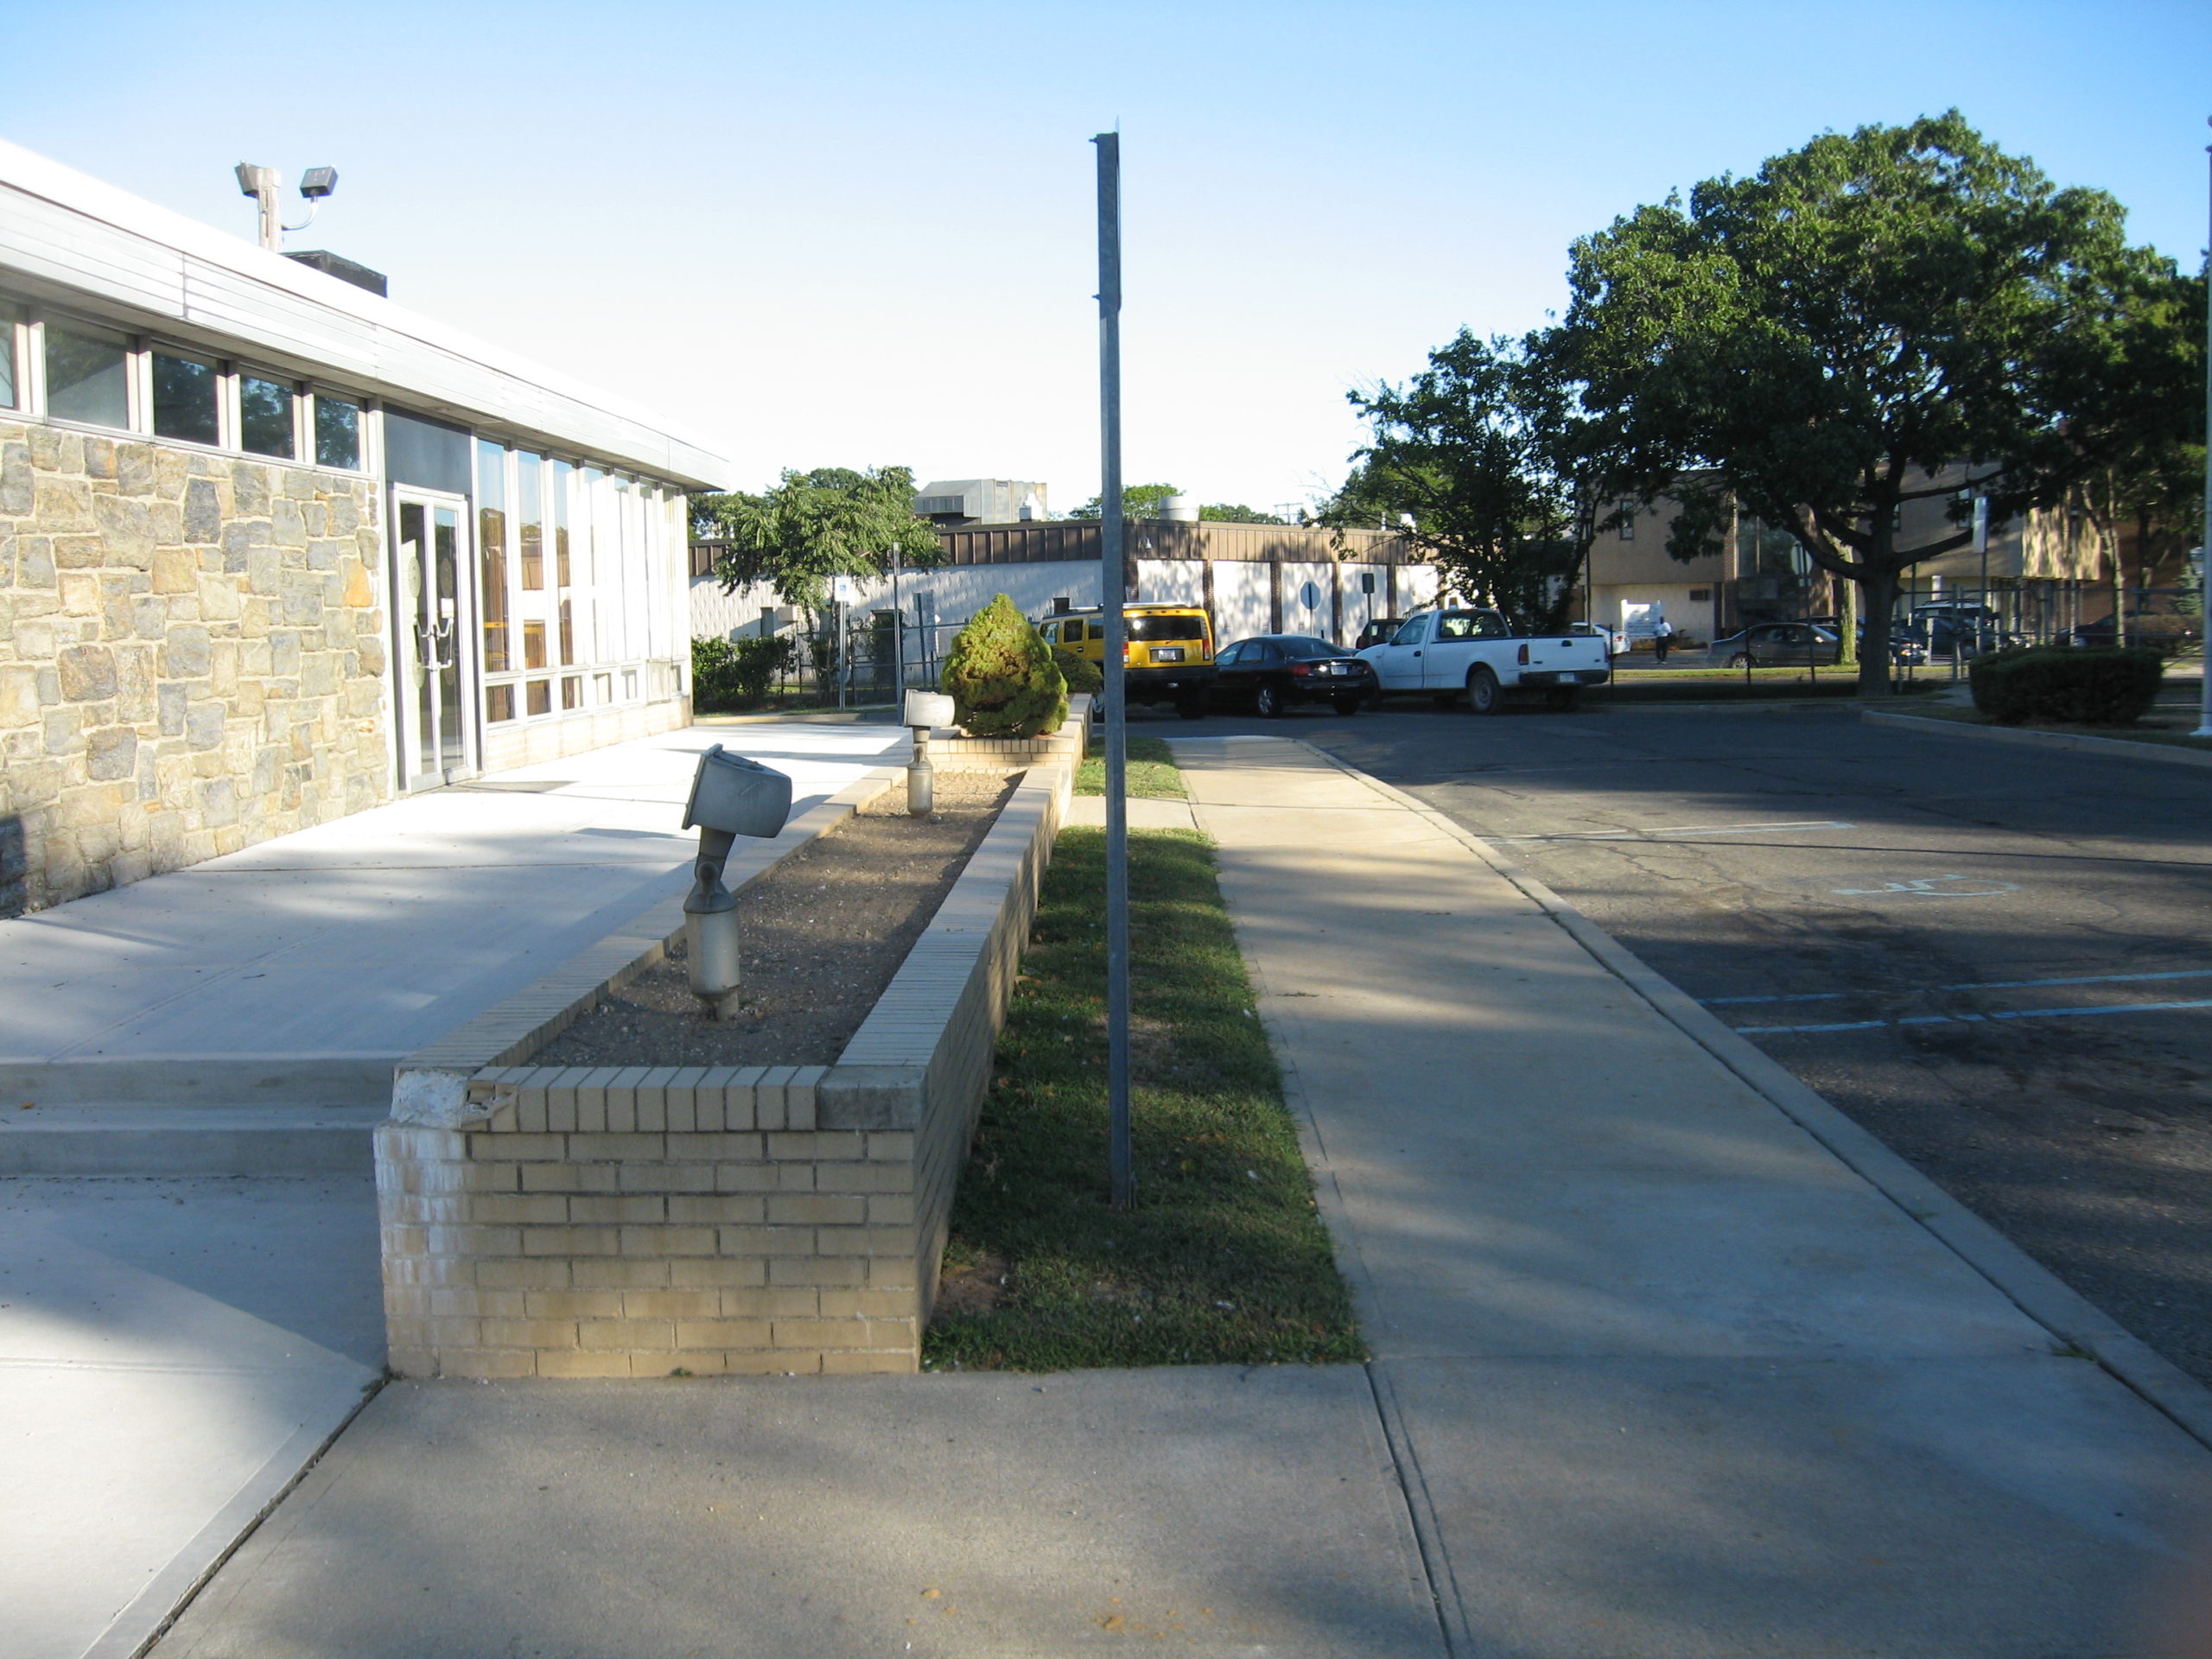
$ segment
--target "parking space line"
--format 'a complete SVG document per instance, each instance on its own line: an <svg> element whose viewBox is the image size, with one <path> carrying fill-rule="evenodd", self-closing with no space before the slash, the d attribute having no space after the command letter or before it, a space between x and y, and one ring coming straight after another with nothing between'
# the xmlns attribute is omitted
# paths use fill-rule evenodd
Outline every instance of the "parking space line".
<svg viewBox="0 0 2212 1659"><path fill-rule="evenodd" d="M1738 1034L1799 1034L1948 1023L1968 1023L2026 1019L2056 1018L2192 1010L2212 1008L2212 999L2075 1007L2054 1007L2003 1011L1983 1014L1932 1014L1897 1019L1792 1026L1735 1027Z"/></svg>
<svg viewBox="0 0 2212 1659"><path fill-rule="evenodd" d="M2003 988L2033 988L2107 983L2142 982L2212 977L2212 969L1997 982L1974 982L1915 988L1910 993L1855 991L1754 995L1700 999L1701 1005L1711 1007L1833 1001L1873 995L1893 995Z"/></svg>
<svg viewBox="0 0 2212 1659"><path fill-rule="evenodd" d="M1791 823L1710 826L1679 826L1596 832L1563 832L1553 834L1489 838L1491 845L1526 844L1535 842L1637 840L1675 836L1755 834L1856 827L1845 821L1806 821Z"/></svg>

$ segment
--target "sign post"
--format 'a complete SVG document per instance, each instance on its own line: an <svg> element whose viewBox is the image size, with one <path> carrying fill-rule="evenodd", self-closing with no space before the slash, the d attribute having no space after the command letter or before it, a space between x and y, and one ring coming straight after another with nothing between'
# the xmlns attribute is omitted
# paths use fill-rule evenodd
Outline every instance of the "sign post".
<svg viewBox="0 0 2212 1659"><path fill-rule="evenodd" d="M1130 1101L1128 915L1124 676L1124 523L1122 479L1119 315L1121 302L1119 134L1096 136L1102 431L1102 511L1101 598L1105 632L1103 667L1105 718L1106 916L1110 1200L1115 1210L1127 1210L1135 1200Z"/></svg>

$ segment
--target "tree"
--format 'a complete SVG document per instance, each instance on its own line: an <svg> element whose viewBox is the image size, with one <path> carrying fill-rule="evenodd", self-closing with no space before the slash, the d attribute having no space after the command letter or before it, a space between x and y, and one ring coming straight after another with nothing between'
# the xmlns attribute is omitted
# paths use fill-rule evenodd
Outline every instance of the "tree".
<svg viewBox="0 0 2212 1659"><path fill-rule="evenodd" d="M1122 494L1125 518L1140 518L1157 517L1167 498L1182 493L1176 485L1164 483L1151 483L1125 486ZM1103 513L1103 497L1095 496L1069 514L1074 519L1097 519Z"/></svg>
<svg viewBox="0 0 2212 1659"><path fill-rule="evenodd" d="M692 529L696 537L728 538L728 547L716 558L715 571L727 591L758 582L773 587L785 601L818 613L830 603L831 579L841 575L868 579L891 569L894 554L908 568L927 568L938 561L939 545L933 528L913 512L914 480L910 468L893 467L858 471L841 467L783 473L777 486L760 494L736 492L692 497Z"/></svg>
<svg viewBox="0 0 2212 1659"><path fill-rule="evenodd" d="M1290 522L1277 515L1266 513L1241 504L1208 504L1201 506L1198 516L1201 521L1279 525Z"/></svg>
<svg viewBox="0 0 2212 1659"><path fill-rule="evenodd" d="M969 734L980 737L1029 738L1058 728L1068 713L1068 689L1052 646L1003 593L972 616L954 640L941 674L941 689L954 698L957 723Z"/></svg>
<svg viewBox="0 0 2212 1659"><path fill-rule="evenodd" d="M1373 441L1356 454L1356 473L1322 516L1325 522L1369 524L1410 518L1404 532L1444 570L1449 585L1505 611L1522 626L1546 632L1564 624L1575 583L1594 534L1617 517L1603 429L1575 410L1563 391L1544 336L1484 341L1464 328L1452 342L1431 353L1429 366L1400 388L1388 384L1348 396L1374 429Z"/></svg>
<svg viewBox="0 0 2212 1659"><path fill-rule="evenodd" d="M1824 135L1742 179L1725 176L1624 218L1573 248L1569 310L1554 346L1560 372L1619 446L1626 486L1647 501L1668 493L1682 504L1669 543L1677 558L1712 552L1732 505L1795 535L1818 565L1859 585L1868 634L1859 669L1862 695L1885 690L1891 613L1903 571L1972 540L1963 502L1943 533L1906 548L1896 539L1900 505L1969 489L1988 497L1993 524L2052 501L2103 463L2132 418L2119 376L2156 258L2126 247L2120 207L2101 191L2056 188L2030 162L2001 153L1953 112L1903 125Z"/></svg>

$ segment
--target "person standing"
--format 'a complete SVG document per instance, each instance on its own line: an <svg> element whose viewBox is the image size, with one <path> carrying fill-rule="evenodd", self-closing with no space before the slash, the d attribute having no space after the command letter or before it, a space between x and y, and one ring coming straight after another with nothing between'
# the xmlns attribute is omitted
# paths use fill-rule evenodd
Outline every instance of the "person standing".
<svg viewBox="0 0 2212 1659"><path fill-rule="evenodd" d="M1674 630L1662 613L1655 621L1653 627L1653 643L1656 665L1663 665L1667 658Z"/></svg>

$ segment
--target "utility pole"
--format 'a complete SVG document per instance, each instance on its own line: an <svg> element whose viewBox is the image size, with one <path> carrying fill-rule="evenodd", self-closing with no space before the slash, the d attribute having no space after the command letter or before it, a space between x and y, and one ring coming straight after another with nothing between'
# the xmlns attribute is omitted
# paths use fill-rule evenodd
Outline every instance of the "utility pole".
<svg viewBox="0 0 2212 1659"><path fill-rule="evenodd" d="M1096 135L1096 194L1099 286L1102 471L1101 601L1104 624L1103 694L1105 702L1106 903L1110 1198L1114 1210L1128 1210L1135 1200L1130 1103L1128 907L1124 677L1124 524L1122 498L1120 367L1121 245L1119 134Z"/></svg>
<svg viewBox="0 0 2212 1659"><path fill-rule="evenodd" d="M2212 594L2212 445L2208 445L2204 499L2204 516L2201 531L2199 582L2201 654L2204 671L2201 689L2200 724L2194 735L2212 739L2212 603L2207 603L2207 594ZM2206 392L2208 429L2212 431L2212 357L2208 357ZM2208 281L2207 342L2212 348L2212 281ZM2212 274L2212 253L2208 253L2207 271ZM2212 230L2212 209L2208 210L2208 228ZM2212 146L2207 146L2208 157L2212 159Z"/></svg>

